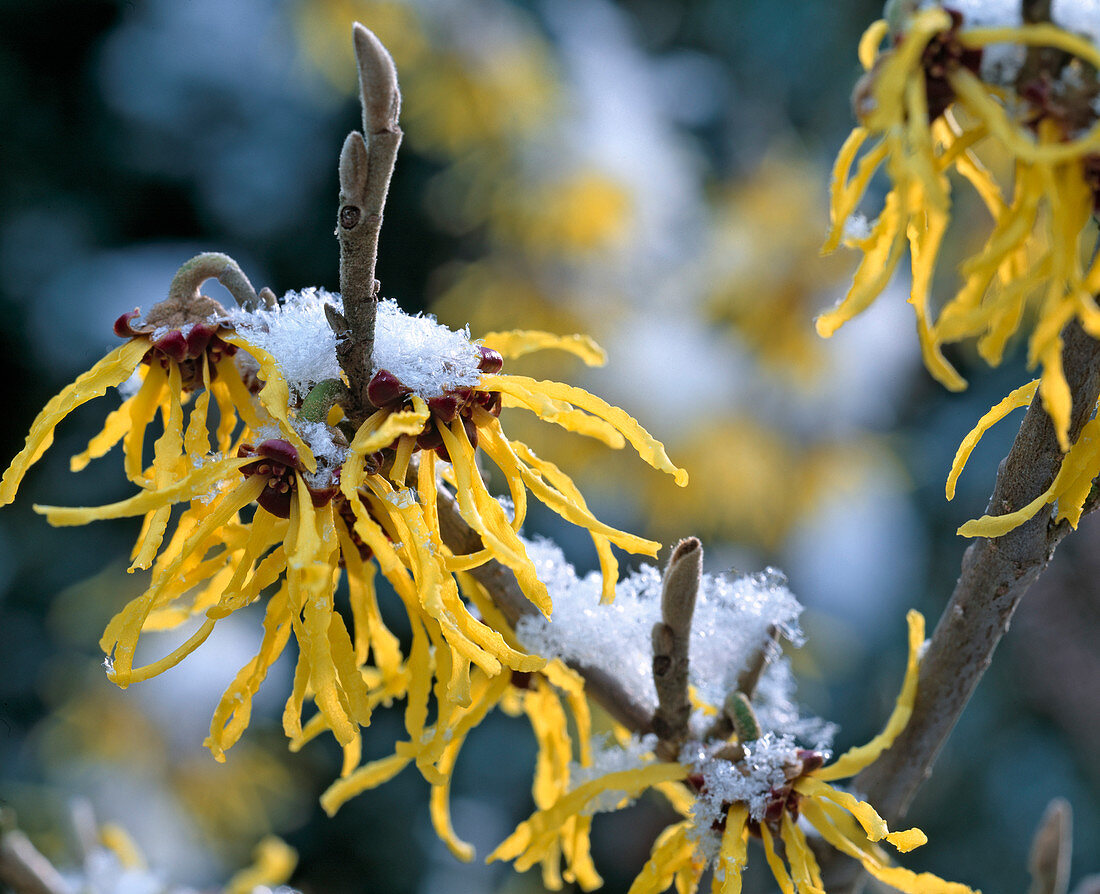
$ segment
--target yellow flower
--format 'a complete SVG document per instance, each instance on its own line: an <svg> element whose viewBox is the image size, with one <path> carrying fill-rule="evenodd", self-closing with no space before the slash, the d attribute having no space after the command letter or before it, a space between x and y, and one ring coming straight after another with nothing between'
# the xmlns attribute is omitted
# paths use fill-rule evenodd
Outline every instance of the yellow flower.
<svg viewBox="0 0 1100 894"><path fill-rule="evenodd" d="M887 51L877 49L890 30L885 22L874 23L861 40L860 59L869 71L854 100L861 122L839 152L832 179L831 230L823 251L832 251L843 241L864 253L851 289L841 304L817 318L818 333L827 337L875 301L909 247L912 283L910 296L927 369L953 391L966 383L942 354L942 345L977 336L979 353L990 365L1000 363L1008 339L1025 324L1029 327L1028 363L1042 367L1040 395L1066 450L1070 394L1061 367L1061 329L1076 317L1090 334L1100 335L1100 314L1093 297L1100 289L1100 261L1090 261L1082 242L1100 196L1095 172L1100 145L1100 122L1092 101L1093 68L1100 65L1100 50L1088 40L1049 24L972 28L962 16L933 5L912 15ZM934 319L929 292L952 208L952 171L972 186L993 219L983 247L961 265L962 284ZM1022 48L1055 48L1071 59L1060 73L1021 74L1009 83L991 83L980 64L982 51L1006 43ZM869 226L856 211L876 172L884 166L891 186L878 216ZM1011 157L1015 181L1010 194L1000 186L980 156Z"/></svg>
<svg viewBox="0 0 1100 894"><path fill-rule="evenodd" d="M648 862L630 888L631 894L659 894L675 881L679 892L694 892L709 861L706 838L716 836L713 892L739 893L749 837L760 837L770 869L784 894L823 890L817 863L797 820L801 815L831 846L858 860L872 876L905 892L964 894L972 889L925 873L917 874L893 865L877 843L885 840L903 853L927 842L919 829L892 832L869 804L828 783L857 774L887 749L909 721L916 693L920 648L924 640L924 618L914 610L909 613L909 661L897 704L882 732L865 745L851 749L827 766L821 753L794 748L789 738L766 735L757 740L738 743L707 743L692 764L653 762L586 781L522 822L488 859L514 860L518 871L556 854L564 823L573 818L586 817L599 797L610 792L626 801L649 788L659 788L687 819L666 829L655 842Z"/></svg>
<svg viewBox="0 0 1100 894"><path fill-rule="evenodd" d="M524 593L545 614L551 602L519 535L530 493L565 518L590 531L612 597L618 566L610 545L654 555L660 544L616 530L595 519L568 475L504 433L497 418L503 406L523 407L547 421L621 449L629 441L643 459L686 484L686 473L671 464L661 445L624 412L578 388L501 373L503 354L383 301L375 354L417 387L406 386L391 369L379 368L366 389L374 410L356 426L342 415L340 381L315 379L335 366L335 338L322 312L326 295L307 290L276 308L220 316L231 324L218 329L193 323L149 334L120 321L131 341L49 403L4 482L12 494L23 472L49 443L53 427L77 404L126 378L141 359L168 359L150 366L140 390L112 416L87 453L102 456L131 422L145 427L159 405L165 426L149 470L140 468L141 440L125 444L128 471L141 490L127 499L101 507L35 507L54 525L75 525L108 518L145 516L132 568L152 568L149 587L112 618L101 640L112 679L123 688L172 668L205 642L219 620L267 595L263 640L254 658L239 671L215 710L207 745L219 761L248 726L253 696L293 635L299 659L282 720L293 749L329 729L344 748L344 776L352 773L360 760L361 734L377 704L406 698L407 757L432 781L447 739L476 702L475 687L541 669L545 662L510 643L484 603L472 611L457 576L494 558L513 570ZM589 339L526 331L487 336L508 357L552 346L600 363L604 354ZM438 501L441 480L453 486L459 513L482 540L483 549L456 556L442 540ZM377 566L402 601L413 632L407 657L382 621L373 582ZM194 616L203 622L186 640L157 661L135 668L134 657L143 630L173 628ZM474 456L478 447L502 472L511 496L511 513L487 490ZM351 630L335 606L336 589L346 575L350 594ZM210 444L210 395L222 403L213 450ZM425 733L433 691L438 711L432 737ZM248 358L248 384L228 355ZM331 352L331 364L317 366L314 347ZM319 711L303 724L302 712L308 697ZM182 407L193 391L198 393L185 426ZM168 533L173 506L187 504Z"/></svg>

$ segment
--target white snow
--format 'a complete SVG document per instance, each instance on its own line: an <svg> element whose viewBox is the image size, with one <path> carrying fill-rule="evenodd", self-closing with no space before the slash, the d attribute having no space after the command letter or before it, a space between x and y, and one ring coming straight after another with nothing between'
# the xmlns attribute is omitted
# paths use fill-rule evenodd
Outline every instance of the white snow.
<svg viewBox="0 0 1100 894"><path fill-rule="evenodd" d="M720 837L711 833L712 825L721 819L731 803L740 802L748 806L750 818L758 821L764 816L772 789L782 786L786 781L784 766L797 760L797 747L792 737L768 733L745 746L745 757L736 764L715 757L697 744L686 748L680 759L691 764L693 772L702 775L703 786L692 807L691 834L697 838L698 850L705 859L713 859L718 853Z"/></svg>
<svg viewBox="0 0 1100 894"><path fill-rule="evenodd" d="M372 368L372 374L385 368L415 393L426 400L459 387L475 387L482 376L478 366L481 355L466 329L454 331L438 323L433 315L408 315L391 298L378 302ZM312 286L299 292L289 291L276 308L248 312L237 308L229 312L229 321L240 335L275 358L295 397L301 399L321 380L342 378L336 352L337 340L325 317L324 304L343 312L342 296Z"/></svg>
<svg viewBox="0 0 1100 894"><path fill-rule="evenodd" d="M580 579L555 545L545 540L526 541L528 551L555 604L550 621L540 616L524 617L517 626L516 633L527 650L549 657L555 657L606 670L640 702L657 706L652 676L651 630L660 617L661 571L647 564L618 582L615 603L600 606L600 576L594 573ZM796 621L802 609L779 572L772 569L742 577L704 574L697 599L690 646L690 681L702 701L718 707L735 686L738 675L768 638L768 626L775 624L786 638L799 645L802 637Z"/></svg>
<svg viewBox="0 0 1100 894"><path fill-rule="evenodd" d="M403 384L424 399L439 396L454 388L475 386L482 376L478 368L481 353L471 341L468 328L456 332L437 322L434 316L420 314L412 316L402 311L391 298L378 303L373 358L373 372L384 369L396 376Z"/></svg>
<svg viewBox="0 0 1100 894"><path fill-rule="evenodd" d="M271 309L261 308L249 313L236 307L228 313L229 322L242 337L274 357L286 379L294 397L302 399L314 384L326 379L339 379L341 374L336 355L336 337L325 318L324 305L328 304L342 311L340 296L312 287L299 292L289 291L280 304Z"/></svg>

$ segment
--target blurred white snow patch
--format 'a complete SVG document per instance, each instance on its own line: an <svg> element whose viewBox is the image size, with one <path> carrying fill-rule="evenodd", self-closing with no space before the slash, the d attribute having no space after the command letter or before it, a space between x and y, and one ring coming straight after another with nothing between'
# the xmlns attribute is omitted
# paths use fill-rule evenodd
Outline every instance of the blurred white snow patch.
<svg viewBox="0 0 1100 894"><path fill-rule="evenodd" d="M783 562L809 603L855 627L870 640L894 626L899 612L918 599L922 589L928 547L918 513L899 474L885 465L866 468L858 485L830 494L817 512L801 521L787 542Z"/></svg>
<svg viewBox="0 0 1100 894"><path fill-rule="evenodd" d="M1053 0L1052 7L1052 21L1066 30L1084 35L1095 45L1100 46L1100 0Z"/></svg>
<svg viewBox="0 0 1100 894"><path fill-rule="evenodd" d="M593 169L628 187L632 211L631 228L620 253L613 258L603 255L580 273L583 281L573 290L578 294L630 294L630 299L651 308L661 306L661 294L653 284L680 272L701 241L705 209L702 191L704 162L677 122L680 112L703 116L711 114L706 97L692 93L672 102L688 77L701 74L707 60L686 55L661 64L642 47L632 18L613 4L597 0L579 4L570 0L547 0L540 7L559 54L568 100L562 120L555 125L564 145L553 147L554 156L531 157L530 162L539 171L552 164L560 169ZM692 90L706 95L696 82Z"/></svg>
<svg viewBox="0 0 1100 894"><path fill-rule="evenodd" d="M391 298L378 302L372 372L384 369L396 376L402 383L426 400L459 387L476 386L481 376L478 366L481 357L479 349L471 342L468 329L454 331L439 323L433 315L418 314L414 316L406 313Z"/></svg>
<svg viewBox="0 0 1100 894"><path fill-rule="evenodd" d="M115 853L105 849L97 849L89 853L80 872L62 872L67 883L81 894L197 894L194 889L177 887L169 884L160 872L155 870L124 867Z"/></svg>
<svg viewBox="0 0 1100 894"><path fill-rule="evenodd" d="M523 618L516 627L517 636L528 651L602 669L618 680L636 701L656 708L656 697L652 677L651 628L659 621L662 574L655 566L645 565L619 581L614 604L600 605L601 578L595 571L580 579L555 544L545 540L526 541L528 552L554 603L550 620L538 615ZM774 625L796 645L802 642L797 620L802 609L780 573L770 568L764 572L740 577L704 574L697 598L690 645L690 680L702 701L718 707L735 686L738 674L769 639L768 627Z"/></svg>
<svg viewBox="0 0 1100 894"><path fill-rule="evenodd" d="M273 309L260 308L250 313L237 307L230 311L229 320L239 334L252 344L272 355L286 378L294 398L302 399L318 381L340 378L340 368L336 355L336 337L327 321L324 310L326 304L342 311L340 296L319 288L311 287L299 291L288 291L282 301Z"/></svg>
<svg viewBox="0 0 1100 894"><path fill-rule="evenodd" d="M867 238L871 232L871 224L863 214L857 212L850 215L846 220L843 227L843 238L845 242L857 241L861 241Z"/></svg>
<svg viewBox="0 0 1100 894"><path fill-rule="evenodd" d="M181 667L174 668L131 688L141 703L141 710L153 720L171 745L189 753L200 745L209 731L210 717L222 694L237 673L258 651L263 635L262 621L264 606L258 604L241 610L219 621L206 641L184 660ZM270 718L281 712L282 694L290 690L292 672L285 652L271 668L263 685L253 700L253 724L265 716ZM161 657L193 633L200 624L197 619L172 631L163 633L147 632L142 635L135 660L135 667Z"/></svg>
<svg viewBox="0 0 1100 894"><path fill-rule="evenodd" d="M753 377L751 364L722 334L689 312L671 313L654 309L623 320L604 341L610 359L606 367L588 373L601 395L610 402L626 409L659 439L667 442L673 439L676 431L694 429L704 420L738 406L745 393L740 385Z"/></svg>

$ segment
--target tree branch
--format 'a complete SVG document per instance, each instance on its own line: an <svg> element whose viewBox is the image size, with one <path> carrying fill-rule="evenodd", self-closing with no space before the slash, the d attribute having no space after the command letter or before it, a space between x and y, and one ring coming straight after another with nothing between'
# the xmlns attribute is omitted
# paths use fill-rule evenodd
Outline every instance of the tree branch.
<svg viewBox="0 0 1100 894"><path fill-rule="evenodd" d="M1031 520L998 539L977 538L964 553L960 577L922 658L914 711L907 725L892 745L851 784L892 824L903 818L919 786L930 776L934 762L987 668L1021 598L1047 567L1059 542L1072 530L1068 524L1052 524L1049 504ZM1053 426L1037 394L1026 414L1009 454L1001 462L987 514L999 514L1017 510L1049 488L1063 460ZM1100 393L1100 343L1087 335L1075 319L1063 331L1063 369L1073 397L1069 429L1069 441L1074 443L1097 404ZM820 855L826 883L831 892L858 890L863 874L860 865L829 850Z"/></svg>
<svg viewBox="0 0 1100 894"><path fill-rule="evenodd" d="M341 367L347 376L356 408L364 413L370 406L366 391L371 375L378 284L375 279L378 242L388 190L402 136L397 123L401 100L394 63L389 53L375 35L359 23L354 23L353 32L363 112L364 134L354 131L345 140L339 160L340 197L336 231L340 246L340 288L344 305L343 318L329 320L339 338L337 352Z"/></svg>
<svg viewBox="0 0 1100 894"><path fill-rule="evenodd" d="M922 660L915 707L908 725L888 751L856 778L855 787L866 794L882 815L895 820L903 816L918 787L930 775L932 765L988 666L1022 596L1043 571L1070 527L1050 524L1051 508L1047 506L1028 522L998 539L976 539L963 556L962 573ZM1002 461L987 512L1000 515L1021 508L1049 487L1063 461L1053 426L1037 395L1029 408L1008 456ZM1069 431L1072 444L1096 406L1100 387L1100 345L1074 321L1064 331L1063 367L1073 398Z"/></svg>

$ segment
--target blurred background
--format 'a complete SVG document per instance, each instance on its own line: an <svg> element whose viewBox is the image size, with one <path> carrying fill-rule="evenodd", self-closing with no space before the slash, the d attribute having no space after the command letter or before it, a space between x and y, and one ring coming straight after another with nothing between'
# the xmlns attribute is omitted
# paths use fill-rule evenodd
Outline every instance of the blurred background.
<svg viewBox="0 0 1100 894"><path fill-rule="evenodd" d="M111 323L121 312L160 300L176 267L198 251L228 251L259 288L337 287L336 160L345 132L359 125L349 25L361 19L394 53L404 95L404 142L387 209L378 269L384 295L478 333L515 327L590 332L610 353L600 371L555 358L515 362L513 370L580 383L637 416L693 476L684 492L634 460L540 429L519 434L572 471L601 519L670 542L692 533L704 537L709 572L779 566L804 604L809 643L795 659L804 704L840 725L839 750L873 735L890 711L904 664L904 610L917 606L934 622L950 594L965 544L953 530L982 511L1014 423L986 437L949 505L942 487L955 447L979 416L1025 376L1019 350L999 370L985 370L965 348L951 356L973 383L963 395L949 395L921 369L904 281L828 343L813 334L812 316L842 296L854 257L821 258L829 164L852 123L847 97L858 74L855 43L882 5L706 0L391 0L5 0L0 5L0 371L5 385L0 464L15 454L41 404L112 345ZM293 667L283 658L262 690L249 732L220 765L201 746L216 699L259 642L259 606L222 623L208 643L177 670L121 693L104 676L97 641L107 619L144 586L124 573L133 524L50 530L30 509L35 501L76 505L121 499L128 491L112 454L93 472L71 476L67 466L118 400L113 394L75 414L0 520L0 797L43 851L63 865L71 852L66 815L73 797L88 798L100 818L125 826L168 881L202 887L226 879L267 831L282 835L302 857L291 883L304 892L541 892L538 874L455 862L430 832L424 783L410 771L325 818L316 799L340 768L336 746L320 739L289 755L278 723ZM1086 520L1021 608L1010 636L909 816L932 840L905 863L993 891L1023 891L1029 838L1049 798L1067 796L1075 812L1078 875L1100 869L1087 845L1100 841L1098 526ZM455 827L485 855L529 812L533 738L521 722L493 716L472 736L455 773ZM593 849L608 892L626 891L669 813L657 803L596 819ZM528 528L554 536L581 570L596 565L586 538L533 511ZM379 712L366 736L366 759L386 754L402 728L399 714ZM758 859L745 890L773 888Z"/></svg>

